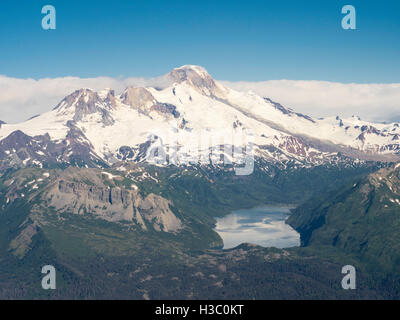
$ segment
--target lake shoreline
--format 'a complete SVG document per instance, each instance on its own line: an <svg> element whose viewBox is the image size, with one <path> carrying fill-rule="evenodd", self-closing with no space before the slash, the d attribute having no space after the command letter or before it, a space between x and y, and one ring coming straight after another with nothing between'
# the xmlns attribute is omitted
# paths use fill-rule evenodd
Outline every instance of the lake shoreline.
<svg viewBox="0 0 400 320"><path fill-rule="evenodd" d="M234 210L231 213L220 218L216 218L217 221L215 226L214 231L218 233L224 243L222 249L231 249L244 243L250 243L266 247L287 248L300 246L300 237L299 233L286 223L287 218L291 215L291 211L297 205L285 204L280 206L276 204L265 204L253 208Z"/></svg>

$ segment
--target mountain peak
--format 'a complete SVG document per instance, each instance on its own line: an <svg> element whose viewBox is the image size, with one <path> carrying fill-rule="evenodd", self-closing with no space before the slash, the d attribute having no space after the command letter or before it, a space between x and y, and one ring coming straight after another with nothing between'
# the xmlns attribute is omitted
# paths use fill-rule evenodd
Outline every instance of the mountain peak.
<svg viewBox="0 0 400 320"><path fill-rule="evenodd" d="M63 110L70 108L73 106L80 104L86 104L94 100L98 97L97 93L91 89L87 88L84 88L77 90L65 97L54 109Z"/></svg>
<svg viewBox="0 0 400 320"><path fill-rule="evenodd" d="M64 117L66 116L75 122L82 120L88 115L96 113L100 114L104 125L110 125L114 122L109 112L111 109L115 108L115 98L113 90L103 90L99 93L89 88L84 88L77 90L64 98L53 110L55 110L58 116Z"/></svg>
<svg viewBox="0 0 400 320"><path fill-rule="evenodd" d="M200 76L205 78L206 76L210 77L209 73L208 72L204 67L197 65L183 65L183 66L176 68L172 69L174 70L172 71L177 70L188 72L194 72L198 74Z"/></svg>
<svg viewBox="0 0 400 320"><path fill-rule="evenodd" d="M186 81L197 82L200 80L209 80L213 78L209 75L209 74L206 69L200 66L194 65L186 65L179 67L172 70L167 76L176 82L179 83Z"/></svg>
<svg viewBox="0 0 400 320"><path fill-rule="evenodd" d="M167 76L173 83L185 83L196 89L199 92L208 96L221 96L226 89L221 85L216 82L210 75L205 68L195 65L185 65L178 68L173 69Z"/></svg>
<svg viewBox="0 0 400 320"><path fill-rule="evenodd" d="M141 87L128 87L125 91L121 96L122 102L125 104L137 109L145 109L149 107L154 105L157 102L153 95L146 89Z"/></svg>

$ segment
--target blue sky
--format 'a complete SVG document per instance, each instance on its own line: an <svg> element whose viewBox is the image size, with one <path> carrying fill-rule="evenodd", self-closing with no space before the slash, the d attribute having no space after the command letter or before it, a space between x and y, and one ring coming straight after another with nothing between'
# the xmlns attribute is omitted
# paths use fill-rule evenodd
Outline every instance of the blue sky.
<svg viewBox="0 0 400 320"><path fill-rule="evenodd" d="M308 80L324 80L341 82L374 83L400 82L400 1L363 1L309 0L302 1L234 0L143 0L139 1L117 0L110 1L2 0L0 4L0 74L20 78L36 78L72 76L85 77L107 76L114 77L152 77L166 73L175 67L186 64L196 64L204 66L216 79L254 81L277 79ZM57 11L57 30L44 32L41 27L41 7L47 4L54 5ZM341 25L341 7L346 4L354 5L357 11L357 30L342 30Z"/></svg>

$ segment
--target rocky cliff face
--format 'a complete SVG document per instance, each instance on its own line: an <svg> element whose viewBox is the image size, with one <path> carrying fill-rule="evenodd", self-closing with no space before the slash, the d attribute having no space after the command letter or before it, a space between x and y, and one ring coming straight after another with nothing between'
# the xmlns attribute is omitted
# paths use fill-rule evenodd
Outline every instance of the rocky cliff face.
<svg viewBox="0 0 400 320"><path fill-rule="evenodd" d="M154 97L147 89L139 87L128 87L125 91L120 98L123 103L131 107L136 110L140 113L144 115L150 116L152 118L156 118L160 116L166 119L173 117L174 118L179 118L180 114L177 110L176 106L171 104L158 102Z"/></svg>
<svg viewBox="0 0 400 320"><path fill-rule="evenodd" d="M105 127L114 124L114 121L109 111L115 107L115 99L113 91L109 91L106 95L102 96L98 93L89 89L80 89L65 97L55 108L55 109L59 115L67 115L72 113L72 121L77 122L84 120L88 115L99 114L102 122Z"/></svg>
<svg viewBox="0 0 400 320"><path fill-rule="evenodd" d="M130 106L135 109L140 110L138 111L144 112L153 105L157 103L156 99L154 97L149 91L144 88L138 87L128 87L125 91L121 96L121 99L123 103Z"/></svg>
<svg viewBox="0 0 400 320"><path fill-rule="evenodd" d="M171 210L172 202L158 195L152 193L143 195L133 182L130 187L119 185L123 179L123 177L95 169L75 168L71 167L63 171L57 170L40 174L41 170L34 174L28 171L6 182L8 189L6 196L7 205L21 198L35 205L35 212L45 212L49 207L59 213L86 215L92 215L98 218L113 222L125 221L139 226L144 230L153 229L161 232L177 232L183 228L183 223Z"/></svg>
<svg viewBox="0 0 400 320"><path fill-rule="evenodd" d="M182 223L174 214L171 210L172 202L155 194L150 194L146 196L141 196L138 189L134 184L131 188L127 188L116 186L108 186L97 177L92 180L97 180L95 186L90 180L86 182L76 181L60 177L54 184L49 191L43 195L43 200L46 200L49 206L54 207L57 211L78 214L92 214L102 219L113 222L122 221L129 221L141 226L145 231L150 224L156 231L175 232L182 228ZM107 179L114 179L114 177L110 174Z"/></svg>
<svg viewBox="0 0 400 320"><path fill-rule="evenodd" d="M43 199L48 201L49 206L54 207L57 211L78 214L93 214L102 219L113 222L122 221L129 221L139 225L145 230L147 230L147 224L151 224L156 231L175 232L182 228L182 222L174 215L170 208L172 203L166 199L154 194L150 194L144 197L139 194L138 190L132 190L118 187L96 186L80 182L74 182L62 180L58 180L51 190L44 195Z"/></svg>

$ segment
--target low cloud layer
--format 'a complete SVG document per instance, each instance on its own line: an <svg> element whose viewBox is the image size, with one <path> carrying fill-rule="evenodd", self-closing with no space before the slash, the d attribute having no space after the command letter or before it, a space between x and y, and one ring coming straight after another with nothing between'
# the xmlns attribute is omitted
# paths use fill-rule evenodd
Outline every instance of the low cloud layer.
<svg viewBox="0 0 400 320"><path fill-rule="evenodd" d="M242 91L252 91L260 95L267 97L295 110L316 117L322 117L339 115L343 117L348 117L352 115L359 115L362 119L376 121L400 121L400 84L346 84L330 82L314 81L273 80L262 82L236 82L220 81L225 85L234 89ZM0 120L12 123L23 121L32 116L51 110L63 97L80 88L91 88L95 90L100 90L106 88L112 88L118 93L122 92L127 86L151 86L164 87L165 81L164 77L150 79L138 78L126 78L122 79L105 77L91 78L85 78L69 77L37 80L31 79L17 79L4 76L0 76Z"/></svg>
<svg viewBox="0 0 400 320"><path fill-rule="evenodd" d="M354 115L360 116L363 120L376 121L400 121L400 83L394 84L346 84L333 82L319 81L272 80L263 82L233 82L221 81L227 86L237 90L246 91L250 90L262 96L267 97L299 112L316 117L325 117L338 115L344 118Z"/></svg>
<svg viewBox="0 0 400 320"><path fill-rule="evenodd" d="M166 84L163 77L153 79L135 78L126 78L122 79L106 77L86 78L69 77L37 80L33 79L20 79L12 78L0 75L0 119L8 123L15 123L24 121L33 116L50 110L58 104L64 97L81 88L90 88L94 90L101 90L107 88L112 88L118 93L122 92L127 86L153 86L162 87Z"/></svg>

